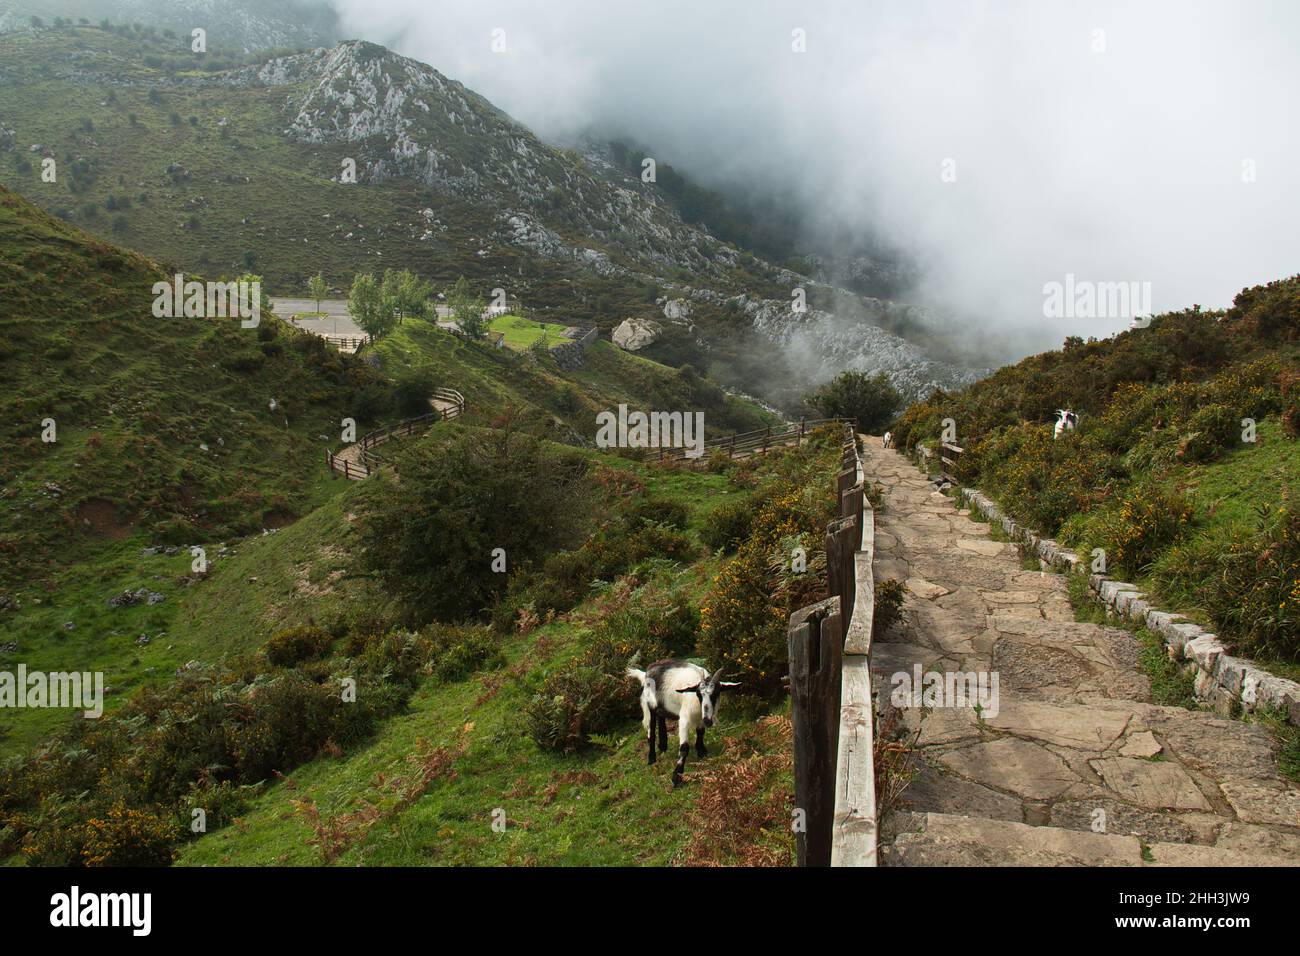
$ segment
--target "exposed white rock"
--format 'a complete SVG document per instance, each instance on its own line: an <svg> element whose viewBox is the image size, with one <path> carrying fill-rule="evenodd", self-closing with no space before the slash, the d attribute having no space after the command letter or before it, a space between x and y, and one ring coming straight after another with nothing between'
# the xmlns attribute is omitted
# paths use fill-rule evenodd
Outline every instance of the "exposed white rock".
<svg viewBox="0 0 1300 956"><path fill-rule="evenodd" d="M662 333L662 327L654 321L639 318L631 317L626 319L615 328L612 334L612 340L614 344L627 351L636 352L656 342Z"/></svg>

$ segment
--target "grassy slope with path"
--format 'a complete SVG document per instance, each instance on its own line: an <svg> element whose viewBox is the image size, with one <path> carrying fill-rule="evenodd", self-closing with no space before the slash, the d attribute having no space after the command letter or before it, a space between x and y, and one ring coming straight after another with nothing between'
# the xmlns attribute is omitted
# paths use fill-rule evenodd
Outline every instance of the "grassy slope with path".
<svg viewBox="0 0 1300 956"><path fill-rule="evenodd" d="M151 286L167 268L107 244L0 189L0 293L11 307L0 322L0 365L8 387L0 402L0 557L0 590L18 609L0 612L0 645L16 642L17 652L0 651L0 667L23 662L32 670L104 670L110 709L143 684L168 678L179 664L243 648L249 634L244 598L210 607L212 617L225 623L222 642L209 642L178 609L184 598L209 586L191 578L189 555L144 556L145 547L202 545L216 566L219 546L273 548L291 529L240 543L240 536L283 525L323 507L325 521L344 486L326 471L323 449L335 446L340 418L355 414L356 383L380 381L364 362L317 347L317 340L264 316L269 341L232 321L153 319ZM410 319L374 350L390 374L418 367L464 392L480 420L516 403L562 419L578 434L594 432L594 412L622 401L653 407L690 407L694 400L680 373L600 343L589 351L587 367L570 374L461 339ZM0 719L0 753L25 749L67 719L56 709L22 709ZM745 400L727 398L720 419L736 428L756 427L767 415ZM160 604L109 608L107 598L143 587L164 596ZM58 442L41 442L41 421L55 418ZM277 397L279 414L269 412L268 398Z"/></svg>

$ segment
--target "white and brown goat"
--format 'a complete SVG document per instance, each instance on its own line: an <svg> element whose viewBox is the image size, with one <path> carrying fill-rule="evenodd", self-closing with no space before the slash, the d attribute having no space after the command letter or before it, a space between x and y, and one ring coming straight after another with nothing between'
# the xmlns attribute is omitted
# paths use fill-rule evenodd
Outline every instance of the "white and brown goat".
<svg viewBox="0 0 1300 956"><path fill-rule="evenodd" d="M636 678L642 685L641 704L644 726L647 735L648 763L653 764L656 759L655 735L658 729L659 753L667 750L667 720L670 716L678 719L679 755L672 777L674 787L680 786L689 749L690 736L694 733L697 757L703 758L708 754L704 744L705 729L713 725L723 688L740 686L737 682L722 681L722 668L710 675L705 668L683 660L669 659L656 662L643 671L629 666L626 675Z"/></svg>

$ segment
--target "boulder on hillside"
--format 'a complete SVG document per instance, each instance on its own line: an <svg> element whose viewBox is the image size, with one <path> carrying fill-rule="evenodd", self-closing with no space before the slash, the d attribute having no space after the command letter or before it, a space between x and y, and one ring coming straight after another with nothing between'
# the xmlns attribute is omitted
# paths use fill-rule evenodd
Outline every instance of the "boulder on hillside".
<svg viewBox="0 0 1300 956"><path fill-rule="evenodd" d="M639 318L628 318L615 328L612 334L612 339L615 344L626 351L635 352L649 346L659 339L662 333L662 328L657 322Z"/></svg>
<svg viewBox="0 0 1300 956"><path fill-rule="evenodd" d="M675 322L684 323L690 318L692 311L690 302L684 298L668 299L663 306L663 313L666 318Z"/></svg>

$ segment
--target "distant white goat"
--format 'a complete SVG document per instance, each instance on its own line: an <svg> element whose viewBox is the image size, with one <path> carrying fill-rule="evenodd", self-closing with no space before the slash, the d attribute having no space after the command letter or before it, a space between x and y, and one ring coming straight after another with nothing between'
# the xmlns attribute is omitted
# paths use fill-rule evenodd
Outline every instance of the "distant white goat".
<svg viewBox="0 0 1300 956"><path fill-rule="evenodd" d="M1076 429L1078 422L1078 418L1077 414L1070 410L1062 409L1057 410L1057 420L1054 429L1054 439L1059 437L1065 431Z"/></svg>
<svg viewBox="0 0 1300 956"><path fill-rule="evenodd" d="M892 448L892 432L888 431L884 433L882 440L882 448Z"/></svg>
<svg viewBox="0 0 1300 956"><path fill-rule="evenodd" d="M636 678L642 685L641 704L648 745L648 763L652 765L656 761L655 732L657 724L660 753L667 750L667 718L672 715L678 719L679 756L672 775L673 787L680 786L689 749L690 736L694 733L697 757L702 758L708 754L704 744L705 729L713 725L723 688L740 686L737 682L721 681L722 668L710 675L703 667L681 660L670 659L656 662L644 671L629 666L627 676Z"/></svg>

